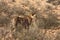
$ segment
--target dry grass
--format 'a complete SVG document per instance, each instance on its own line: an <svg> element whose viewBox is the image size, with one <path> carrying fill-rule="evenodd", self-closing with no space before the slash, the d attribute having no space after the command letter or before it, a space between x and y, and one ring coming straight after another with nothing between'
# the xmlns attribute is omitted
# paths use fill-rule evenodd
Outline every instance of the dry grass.
<svg viewBox="0 0 60 40"><path fill-rule="evenodd" d="M0 40L60 40L60 35L59 37L60 33L60 1L58 0L53 0L55 1L49 0L1 0L0 3ZM24 17L21 17L22 16Z"/></svg>

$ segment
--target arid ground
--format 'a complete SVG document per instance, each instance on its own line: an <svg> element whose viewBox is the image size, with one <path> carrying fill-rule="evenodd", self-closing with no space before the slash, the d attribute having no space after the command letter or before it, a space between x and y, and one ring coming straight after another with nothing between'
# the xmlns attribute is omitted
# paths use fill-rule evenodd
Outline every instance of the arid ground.
<svg viewBox="0 0 60 40"><path fill-rule="evenodd" d="M0 0L0 40L60 40L60 0Z"/></svg>

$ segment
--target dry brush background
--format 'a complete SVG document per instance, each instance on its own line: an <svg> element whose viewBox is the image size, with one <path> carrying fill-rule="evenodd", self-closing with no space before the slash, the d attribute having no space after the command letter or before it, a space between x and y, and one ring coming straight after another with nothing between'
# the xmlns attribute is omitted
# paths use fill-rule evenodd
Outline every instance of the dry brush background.
<svg viewBox="0 0 60 40"><path fill-rule="evenodd" d="M0 40L60 40L60 0L0 0ZM21 15L22 17L23 18L20 17Z"/></svg>

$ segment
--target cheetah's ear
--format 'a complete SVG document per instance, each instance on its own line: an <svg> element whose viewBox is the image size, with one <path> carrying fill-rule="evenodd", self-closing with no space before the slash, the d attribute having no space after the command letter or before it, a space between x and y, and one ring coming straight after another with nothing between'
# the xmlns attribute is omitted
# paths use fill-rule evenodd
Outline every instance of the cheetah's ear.
<svg viewBox="0 0 60 40"><path fill-rule="evenodd" d="M32 14L31 17L31 18L35 18L36 16L36 14Z"/></svg>

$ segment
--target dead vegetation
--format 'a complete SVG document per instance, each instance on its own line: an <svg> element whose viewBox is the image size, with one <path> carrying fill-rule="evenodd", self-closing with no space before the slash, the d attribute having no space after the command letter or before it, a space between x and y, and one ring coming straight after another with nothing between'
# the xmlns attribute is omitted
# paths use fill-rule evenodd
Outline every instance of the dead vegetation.
<svg viewBox="0 0 60 40"><path fill-rule="evenodd" d="M60 10L59 12L60 8L60 7L57 6L60 6L59 1L57 0L51 1L53 0L36 0L38 1L34 0L10 0L12 1L7 0L3 1L5 0L1 0L0 3L0 40L60 40L60 35L59 37L60 33L60 16L57 15L60 15Z"/></svg>

